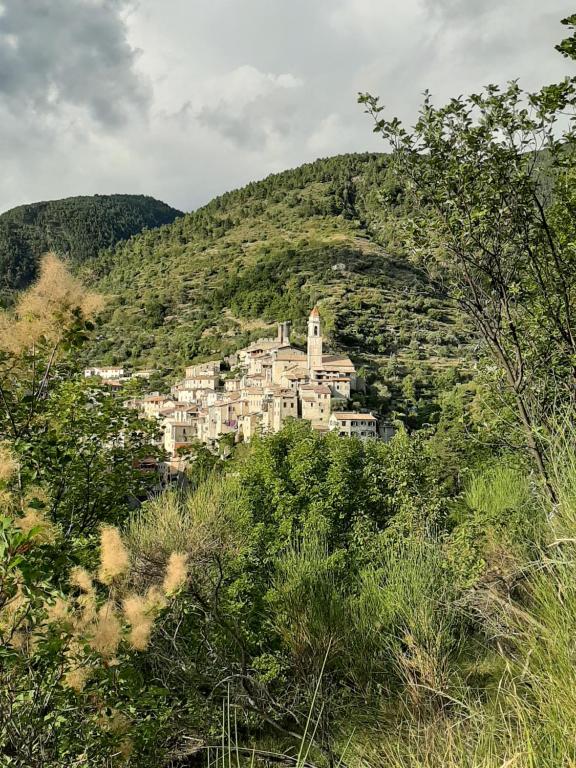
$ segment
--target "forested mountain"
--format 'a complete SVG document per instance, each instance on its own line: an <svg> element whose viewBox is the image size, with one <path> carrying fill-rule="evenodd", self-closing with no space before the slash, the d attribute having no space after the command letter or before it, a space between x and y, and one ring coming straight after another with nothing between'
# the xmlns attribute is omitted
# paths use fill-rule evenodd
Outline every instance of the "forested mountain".
<svg viewBox="0 0 576 768"><path fill-rule="evenodd" d="M61 246L68 259L50 253L40 260L37 279L0 311L0 767L215 768L561 768L576 765L576 94L576 75L534 93L521 91L517 79L435 107L427 94L412 129L386 114L375 95L359 97L393 154L346 156L317 161L217 198L200 210L99 251ZM214 445L186 441L173 462L159 446L161 424L133 409L142 388L168 384L183 362L223 354L290 318L298 343L311 305L317 302L331 344L368 369L368 393L355 400L395 420L396 434L388 441L318 431L305 419L287 419L281 430L236 443L228 433L215 436ZM128 381L116 389L82 373L84 359L161 367L163 381ZM571 34L556 48L576 62L576 13L563 21ZM68 229L86 234L97 222L80 211ZM189 428L179 416L163 424Z"/></svg>
<svg viewBox="0 0 576 768"><path fill-rule="evenodd" d="M0 292L4 294L27 286L36 275L39 257L47 251L51 250L69 258L73 264L79 264L96 256L101 249L113 246L119 241L130 237L146 228L152 228L173 222L181 213L162 202L148 196L119 194L72 197L64 199L19 206L0 215Z"/></svg>
<svg viewBox="0 0 576 768"><path fill-rule="evenodd" d="M428 380L430 372L450 369L463 355L470 336L453 305L432 289L428 277L408 261L395 234L396 223L404 214L401 192L389 178L387 157L379 153L326 158L270 177L217 198L204 207L173 222L170 226L145 232L107 252L90 265L90 277L109 299L96 345L89 351L93 362L119 362L175 368L197 358L229 353L263 333L274 333L273 322L291 319L297 342L311 307L318 302L332 346L346 349L359 364L367 363L380 382L384 393L398 385L409 372L408 386Z"/></svg>

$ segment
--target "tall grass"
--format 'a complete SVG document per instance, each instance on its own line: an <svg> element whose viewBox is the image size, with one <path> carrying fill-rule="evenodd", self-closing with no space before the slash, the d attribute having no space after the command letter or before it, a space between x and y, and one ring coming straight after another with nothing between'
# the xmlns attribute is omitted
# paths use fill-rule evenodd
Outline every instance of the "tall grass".
<svg viewBox="0 0 576 768"><path fill-rule="evenodd" d="M353 762L374 768L506 768L553 768L576 765L576 454L573 441L556 454L554 468L559 503L557 509L549 510L548 523L538 543L537 556L527 563L517 563L518 579L514 590L506 597L493 590L491 614L487 619L481 645L483 653L476 657L476 670L482 659L488 673L480 686L470 675L470 666L452 662L447 665L453 680L445 688L447 705L425 714L406 700L400 705L396 717L390 717L390 708L383 708L383 717L377 725L358 736L352 744ZM474 480L468 489L467 502L492 514L519 505L526 509L527 485L515 484L512 473L496 471L496 483L489 483L486 477ZM471 592L471 597L483 601L476 616L485 614L487 596L485 591ZM429 626L428 613L413 613L416 624L423 629ZM453 697L454 677L459 680L460 693Z"/></svg>
<svg viewBox="0 0 576 768"><path fill-rule="evenodd" d="M157 580L165 568L171 552L187 553L190 563L201 567L210 554L236 546L238 522L231 519L230 511L235 509L238 502L239 489L235 479L211 475L190 494L182 495L176 492L169 492L148 502L131 520L127 533L127 541L137 571L143 580Z"/></svg>
<svg viewBox="0 0 576 768"><path fill-rule="evenodd" d="M221 742L211 747L209 761L213 767L279 764L332 768L339 762L351 768L549 768L576 765L576 442L571 435L556 451L552 469L558 502L552 510L520 466L495 465L469 480L455 530L435 538L415 533L393 543L383 538L369 566L350 558L345 549L330 550L320 537L295 544L271 563L267 590L261 604L271 649L282 653L284 689L272 688L274 695L284 696L297 716L298 728L282 735L261 726L230 687L225 701ZM131 523L129 538L131 555L142 565L143 577L163 565L169 551L187 552L194 585L201 584L210 554L239 546L238 520L232 513L239 490L235 482L215 476L188 497L171 496L154 502ZM461 553L467 559L461 570L456 561ZM473 572L473 579L460 579L464 572Z"/></svg>
<svg viewBox="0 0 576 768"><path fill-rule="evenodd" d="M576 449L564 446L553 462L559 503L542 526L544 503L523 473L499 466L472 480L464 497L469 508L480 511L488 525L516 512L538 516L524 526L531 537L532 550L516 550L513 586L482 582L463 592L451 579L442 541L409 541L363 573L361 590L340 600L337 625L348 621L347 635L338 637L338 651L349 672L350 685L363 695L346 699L344 714L332 706L338 720L334 725L336 754L346 752L345 764L365 768L551 768L576 765ZM299 554L291 553L286 564L292 580L304 570L308 578L326 582L318 552L308 545ZM370 699L371 714L365 712L367 679L381 694ZM300 618L294 620L299 632L316 609L308 604ZM258 765L267 761L255 752L250 759ZM338 591L328 578L331 601ZM307 590L304 602L313 600L314 591ZM521 552L532 551L530 559L521 560ZM322 601L327 597L321 588L316 596ZM319 766L326 764L321 755L315 754ZM474 599L477 603L471 619L470 608Z"/></svg>

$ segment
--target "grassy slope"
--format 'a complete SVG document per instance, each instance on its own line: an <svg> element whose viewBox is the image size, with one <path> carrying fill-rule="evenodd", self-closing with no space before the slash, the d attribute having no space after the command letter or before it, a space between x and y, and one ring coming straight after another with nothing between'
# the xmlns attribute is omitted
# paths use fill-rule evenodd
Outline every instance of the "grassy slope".
<svg viewBox="0 0 576 768"><path fill-rule="evenodd" d="M137 195L97 195L63 199L20 206L0 215L0 290L5 294L13 290L26 287L34 278L39 257L48 250L53 250L69 258L73 264L80 264L97 256L100 251L147 228L151 228L171 223L182 214L164 203L147 196Z"/></svg>
<svg viewBox="0 0 576 768"><path fill-rule="evenodd" d="M381 202L381 189L387 189L386 158L382 155L351 155L321 160L274 176L213 200L209 205L161 229L146 232L102 255L93 275L99 288L110 296L98 338L90 353L92 360L178 368L189 361L230 352L272 327L275 320L292 320L296 341L304 341L305 321L312 304L319 302L332 347L347 350L359 364L366 364L393 387L408 370L425 380L431 371L453 366L464 357L469 335L458 313L443 296L433 295L425 276L409 263L394 240L394 219L402 214L401 207L387 206Z"/></svg>

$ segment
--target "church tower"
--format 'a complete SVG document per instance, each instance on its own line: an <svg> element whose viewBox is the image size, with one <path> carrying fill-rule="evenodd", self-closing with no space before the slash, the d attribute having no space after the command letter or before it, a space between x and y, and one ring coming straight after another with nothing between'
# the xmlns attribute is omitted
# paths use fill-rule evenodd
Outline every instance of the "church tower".
<svg viewBox="0 0 576 768"><path fill-rule="evenodd" d="M314 307L310 314L308 322L307 355L307 365L309 372L320 369L322 365L323 341L321 330L321 324L320 315L317 307Z"/></svg>

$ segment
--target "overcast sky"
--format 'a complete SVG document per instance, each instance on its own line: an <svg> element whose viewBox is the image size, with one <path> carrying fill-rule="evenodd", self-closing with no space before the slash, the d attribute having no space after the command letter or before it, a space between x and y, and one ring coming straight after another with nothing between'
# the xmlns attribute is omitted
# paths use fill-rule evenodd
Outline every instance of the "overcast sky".
<svg viewBox="0 0 576 768"><path fill-rule="evenodd" d="M557 0L0 0L0 212L21 203L81 194L125 192L150 194L187 211L218 194L247 182L321 156L383 148L355 99L358 91L377 93L393 114L412 119L424 88L430 88L438 103L450 96L475 91L483 84L517 78L529 89L558 80L570 71L570 64L552 49L565 33L558 20L576 10L575 4Z"/></svg>

